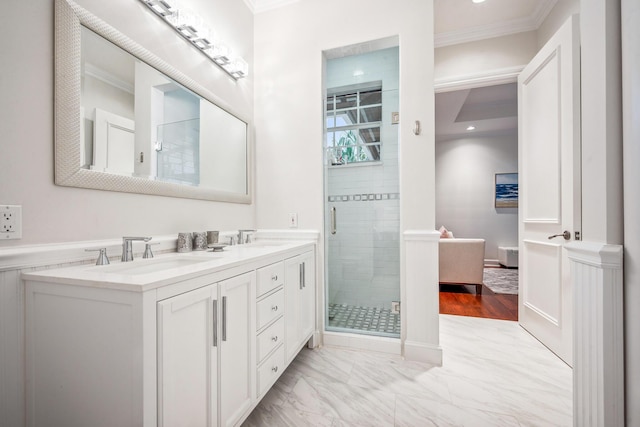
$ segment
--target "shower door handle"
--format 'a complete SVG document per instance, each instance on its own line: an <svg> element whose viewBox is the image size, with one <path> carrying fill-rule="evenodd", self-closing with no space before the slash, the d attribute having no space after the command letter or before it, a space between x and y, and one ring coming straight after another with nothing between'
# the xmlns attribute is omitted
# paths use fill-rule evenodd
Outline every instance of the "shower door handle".
<svg viewBox="0 0 640 427"><path fill-rule="evenodd" d="M331 234L335 235L337 231L336 218L336 209L337 208L333 207L331 209Z"/></svg>

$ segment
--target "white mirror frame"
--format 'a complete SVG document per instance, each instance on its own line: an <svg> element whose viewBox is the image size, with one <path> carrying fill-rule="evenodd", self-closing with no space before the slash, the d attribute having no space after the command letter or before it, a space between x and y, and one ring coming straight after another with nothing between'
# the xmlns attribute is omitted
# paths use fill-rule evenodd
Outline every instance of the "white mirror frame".
<svg viewBox="0 0 640 427"><path fill-rule="evenodd" d="M196 187L136 177L111 174L81 168L81 120L80 116L81 92L81 26L85 26L207 100L233 115L239 118L208 90L75 3L71 0L56 0L55 7L55 93L54 97L55 131L55 185L123 192L227 202L251 204L252 198L251 194L252 182L251 163L252 155L251 133L248 120L240 119L247 124L247 154L246 158L247 186L247 194L222 191L209 188Z"/></svg>

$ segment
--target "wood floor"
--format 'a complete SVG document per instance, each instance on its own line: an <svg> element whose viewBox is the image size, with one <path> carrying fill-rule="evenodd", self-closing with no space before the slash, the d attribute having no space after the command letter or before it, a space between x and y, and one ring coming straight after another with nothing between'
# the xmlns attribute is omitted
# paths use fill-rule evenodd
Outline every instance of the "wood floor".
<svg viewBox="0 0 640 427"><path fill-rule="evenodd" d="M518 321L518 295L502 294L495 293L487 287L483 285L481 296L475 294L475 286L453 285L448 285L440 284L440 314L447 314L485 318Z"/></svg>

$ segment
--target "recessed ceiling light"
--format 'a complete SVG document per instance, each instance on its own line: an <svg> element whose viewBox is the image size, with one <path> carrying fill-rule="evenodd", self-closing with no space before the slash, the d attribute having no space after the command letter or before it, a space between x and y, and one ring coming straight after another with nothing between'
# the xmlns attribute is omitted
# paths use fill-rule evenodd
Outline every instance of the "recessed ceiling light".
<svg viewBox="0 0 640 427"><path fill-rule="evenodd" d="M472 0L473 3L481 3L485 1L486 0Z"/></svg>
<svg viewBox="0 0 640 427"><path fill-rule="evenodd" d="M466 130L469 131L475 130L476 129L475 126L471 125L472 126L468 126Z"/></svg>

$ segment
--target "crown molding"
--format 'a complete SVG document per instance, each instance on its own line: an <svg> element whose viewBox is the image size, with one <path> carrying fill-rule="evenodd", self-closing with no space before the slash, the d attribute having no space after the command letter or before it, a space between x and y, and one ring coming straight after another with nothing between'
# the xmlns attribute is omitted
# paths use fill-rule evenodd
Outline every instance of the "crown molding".
<svg viewBox="0 0 640 427"><path fill-rule="evenodd" d="M539 3L537 8L532 16L532 18L536 25L536 29L540 27L551 11L555 6L559 0L546 0Z"/></svg>
<svg viewBox="0 0 640 427"><path fill-rule="evenodd" d="M434 89L436 93L448 92L475 88L516 82L519 74L524 69L525 65L521 65L504 68L489 70L472 74L452 76L436 79L434 83Z"/></svg>
<svg viewBox="0 0 640 427"><path fill-rule="evenodd" d="M532 18L524 18L515 20L507 21L497 24L490 24L468 28L468 29L446 32L435 34L434 41L434 47L437 48L487 39L509 35L524 32L536 30L538 28Z"/></svg>
<svg viewBox="0 0 640 427"><path fill-rule="evenodd" d="M246 5L253 14L255 14L255 0L243 0Z"/></svg>
<svg viewBox="0 0 640 427"><path fill-rule="evenodd" d="M104 70L89 63L84 63L84 69L85 75L87 75L104 82L109 85L113 86L121 90L134 95L134 85L127 82Z"/></svg>
<svg viewBox="0 0 640 427"><path fill-rule="evenodd" d="M245 3L254 14L258 14L264 12L284 6L295 3L301 0L244 0Z"/></svg>

